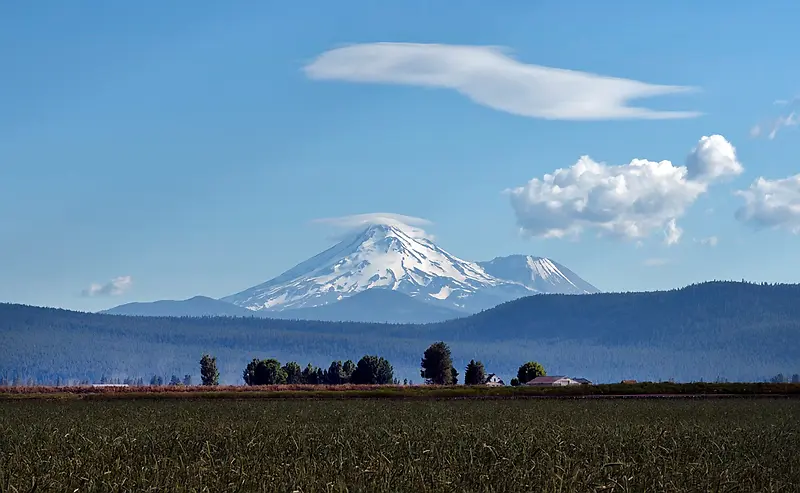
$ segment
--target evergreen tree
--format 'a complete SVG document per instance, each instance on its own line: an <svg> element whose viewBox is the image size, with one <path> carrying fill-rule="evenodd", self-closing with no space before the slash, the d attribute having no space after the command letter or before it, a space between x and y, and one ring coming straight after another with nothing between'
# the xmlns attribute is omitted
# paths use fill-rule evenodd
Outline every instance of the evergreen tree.
<svg viewBox="0 0 800 493"><path fill-rule="evenodd" d="M169 384L169 385L174 386L182 385L182 383L180 379L175 375L173 374L171 377Z"/></svg>
<svg viewBox="0 0 800 493"><path fill-rule="evenodd" d="M433 344L425 351L421 363L421 375L428 384L445 385L449 385L454 383L454 375L457 376L457 372L454 374L450 349L444 342L440 341Z"/></svg>
<svg viewBox="0 0 800 493"><path fill-rule="evenodd" d="M302 372L300 367L298 363L293 361L287 363L283 366L283 370L286 375L286 383L294 385L295 384L302 384Z"/></svg>
<svg viewBox="0 0 800 493"><path fill-rule="evenodd" d="M192 384L192 376L189 374L185 374L183 380L183 385L186 386L191 386Z"/></svg>
<svg viewBox="0 0 800 493"><path fill-rule="evenodd" d="M486 379L485 368L481 361L470 360L470 361L465 370L465 374L464 381L465 385L481 385L485 383Z"/></svg>
<svg viewBox="0 0 800 493"><path fill-rule="evenodd" d="M256 384L256 379L255 372L260 360L253 358L247 365L243 372L242 376L245 384L251 386Z"/></svg>
<svg viewBox="0 0 800 493"><path fill-rule="evenodd" d="M202 384L205 386L215 386L219 385L219 374L216 363L216 357L212 357L206 353L201 359L200 364L201 376Z"/></svg>
<svg viewBox="0 0 800 493"><path fill-rule="evenodd" d="M342 368L342 383L350 383L353 374L356 368L355 364L352 360L348 360L343 363Z"/></svg>
<svg viewBox="0 0 800 493"><path fill-rule="evenodd" d="M286 374L277 359L272 358L260 361L255 370L257 385L281 385L286 383Z"/></svg>
<svg viewBox="0 0 800 493"><path fill-rule="evenodd" d="M452 366L451 369L452 382L450 383L453 385L457 385L458 383L458 379L459 373L455 366Z"/></svg>
<svg viewBox="0 0 800 493"><path fill-rule="evenodd" d="M327 371L325 382L330 385L338 385L344 383L344 375L343 366L341 361L333 361L329 367Z"/></svg>
<svg viewBox="0 0 800 493"><path fill-rule="evenodd" d="M543 366L537 362L529 361L519 367L517 377L519 384L524 384L540 376L546 376L546 372Z"/></svg>
<svg viewBox="0 0 800 493"><path fill-rule="evenodd" d="M270 359L260 360L254 359L249 363L243 372L243 379L247 385L281 385L286 383L287 379L287 375L280 363L277 359L272 358Z"/></svg>
<svg viewBox="0 0 800 493"><path fill-rule="evenodd" d="M791 378L791 382L795 384L800 383L800 374L796 374L793 374Z"/></svg>
<svg viewBox="0 0 800 493"><path fill-rule="evenodd" d="M318 377L317 369L309 362L306 367L303 371L301 376L301 380L303 384L314 385L319 384Z"/></svg>
<svg viewBox="0 0 800 493"><path fill-rule="evenodd" d="M352 376L351 383L364 385L369 384L381 384L379 385L389 384L394 380L393 375L393 370L392 365L382 357L366 355L360 359Z"/></svg>

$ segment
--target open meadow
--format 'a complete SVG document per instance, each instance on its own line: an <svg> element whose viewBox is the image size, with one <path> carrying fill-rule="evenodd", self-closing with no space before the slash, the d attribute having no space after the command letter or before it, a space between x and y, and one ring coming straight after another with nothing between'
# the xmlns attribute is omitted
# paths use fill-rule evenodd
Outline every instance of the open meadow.
<svg viewBox="0 0 800 493"><path fill-rule="evenodd" d="M0 491L320 491L537 491L795 491L800 481L800 400L784 398L617 400L577 399L440 400L348 399L335 400L191 399L0 399Z"/></svg>

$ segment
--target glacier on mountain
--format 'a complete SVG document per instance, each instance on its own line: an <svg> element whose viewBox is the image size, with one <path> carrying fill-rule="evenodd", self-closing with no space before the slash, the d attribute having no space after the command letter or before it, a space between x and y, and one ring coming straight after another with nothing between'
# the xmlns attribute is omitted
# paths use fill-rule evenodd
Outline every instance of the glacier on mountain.
<svg viewBox="0 0 800 493"><path fill-rule="evenodd" d="M564 267L548 259L522 256L505 257L482 263L471 262L457 257L439 247L419 228L393 222L386 224L373 224L271 280L222 299L235 305L255 311L280 311L325 305L370 289L388 289L398 291L420 301L472 313L521 297L543 293L559 293L580 294L598 291Z"/></svg>

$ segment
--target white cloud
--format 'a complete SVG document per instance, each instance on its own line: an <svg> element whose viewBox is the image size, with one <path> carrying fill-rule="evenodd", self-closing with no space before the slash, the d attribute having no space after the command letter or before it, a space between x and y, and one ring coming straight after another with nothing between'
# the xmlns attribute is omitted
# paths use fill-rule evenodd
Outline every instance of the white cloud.
<svg viewBox="0 0 800 493"><path fill-rule="evenodd" d="M673 244L679 241L682 231L676 222L696 199L705 192L710 184L723 178L741 173L743 168L736 158L735 149L721 135L702 138L688 156L686 166L677 166L668 161L655 162L637 158L627 164L614 166L596 162L587 156L581 157L576 164L530 180L526 185L507 191L519 225L526 232L534 236L549 238L578 236L586 229L626 239L640 239L662 230L667 244Z"/></svg>
<svg viewBox="0 0 800 493"><path fill-rule="evenodd" d="M774 101L773 105L787 108L783 114L773 117L764 122L753 126L750 131L751 137L758 137L764 135L770 140L773 140L781 130L786 128L800 125L800 115L797 110L800 108L800 97L796 97L789 99L783 99Z"/></svg>
<svg viewBox="0 0 800 493"><path fill-rule="evenodd" d="M735 192L739 196L743 198L746 203L736 211L736 218L743 222L761 228L776 228L785 229L795 233L800 233L800 174L781 179L771 180L760 177L752 183L748 189Z"/></svg>
<svg viewBox="0 0 800 493"><path fill-rule="evenodd" d="M122 295L132 287L133 282L131 276L121 276L115 278L104 284L93 283L87 288L82 291L82 295L90 297L101 296L115 296Z"/></svg>
<svg viewBox="0 0 800 493"><path fill-rule="evenodd" d="M431 221L422 218L392 213L368 213L338 217L315 219L313 223L323 224L331 226L340 232L333 236L340 239L343 235L358 229L365 228L372 225L386 225L398 227L411 234L424 237L433 238L421 227L432 225Z"/></svg>
<svg viewBox="0 0 800 493"><path fill-rule="evenodd" d="M683 233L683 230L677 226L675 217L668 221L664 234L665 234L665 243L668 245L673 245L678 243Z"/></svg>
<svg viewBox="0 0 800 493"><path fill-rule="evenodd" d="M573 120L638 119L668 119L697 117L702 113L691 111L661 111L628 105L632 100L663 95L692 92L695 88L685 86L661 85L576 71L523 63L512 58L501 48L488 46L400 43L369 43L342 47L325 52L304 68L306 75L313 79L327 79L357 82L397 84L454 89L477 103L502 111L522 116L549 119Z"/></svg>
<svg viewBox="0 0 800 493"><path fill-rule="evenodd" d="M703 136L698 143L692 150L686 160L686 165L689 179L710 182L726 177L737 176L743 172L743 167L737 158L735 148L721 135Z"/></svg>
<svg viewBox="0 0 800 493"><path fill-rule="evenodd" d="M718 237L714 236L709 236L711 237L701 238L695 241L701 245L706 246L715 247L718 243Z"/></svg>
<svg viewBox="0 0 800 493"><path fill-rule="evenodd" d="M800 102L800 96L799 96L788 99L779 99L774 101L773 104L776 105L789 105Z"/></svg>
<svg viewBox="0 0 800 493"><path fill-rule="evenodd" d="M648 258L643 261L643 265L649 267L657 267L666 265L670 263L669 259L663 258Z"/></svg>

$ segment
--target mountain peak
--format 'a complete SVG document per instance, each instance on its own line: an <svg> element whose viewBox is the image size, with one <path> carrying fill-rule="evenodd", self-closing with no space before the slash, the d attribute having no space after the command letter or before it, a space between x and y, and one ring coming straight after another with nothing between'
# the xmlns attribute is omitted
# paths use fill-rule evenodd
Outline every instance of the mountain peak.
<svg viewBox="0 0 800 493"><path fill-rule="evenodd" d="M222 299L237 306L254 310L281 311L327 305L370 289L394 290L420 301L466 312L476 312L519 297L543 293L589 293L598 291L564 267L545 258L522 255L498 258L486 263L476 263L459 258L442 249L420 228L394 221L386 221L366 225L332 247L269 281Z"/></svg>
<svg viewBox="0 0 800 493"><path fill-rule="evenodd" d="M379 288L396 290L421 301L438 304L466 311L476 311L533 292L521 285L507 286L507 282L487 274L478 264L461 259L440 248L419 228L393 222L369 225L352 236L340 242L324 252L265 283L228 297L223 300L253 310L279 310L310 307L328 304L368 289ZM486 295L486 291L499 287L505 292ZM514 291L514 296L509 298L508 290Z"/></svg>
<svg viewBox="0 0 800 493"><path fill-rule="evenodd" d="M487 273L505 279L518 282L530 288L543 293L576 294L584 294L599 293L598 289L582 279L566 267L548 258L522 254L517 254L504 257L497 257L491 261L478 263Z"/></svg>

